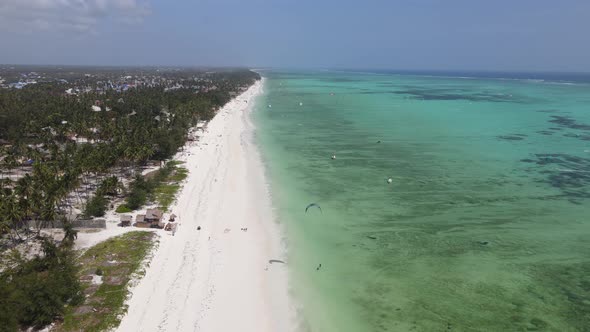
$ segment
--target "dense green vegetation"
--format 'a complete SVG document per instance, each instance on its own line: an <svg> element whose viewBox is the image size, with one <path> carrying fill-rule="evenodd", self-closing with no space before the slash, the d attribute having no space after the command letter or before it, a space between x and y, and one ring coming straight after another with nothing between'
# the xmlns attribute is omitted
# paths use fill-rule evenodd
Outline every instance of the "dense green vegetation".
<svg viewBox="0 0 590 332"><path fill-rule="evenodd" d="M133 181L130 185L130 192L126 200L125 207L133 211L146 204L148 198L152 193L155 186L155 181L151 180L146 180L142 175L137 175Z"/></svg>
<svg viewBox="0 0 590 332"><path fill-rule="evenodd" d="M108 206L109 200L106 198L114 196L119 192L122 187L122 185L119 180L116 176L111 176L106 178L105 178L97 189L94 196L88 200L85 206L84 213L85 217L102 217L105 213Z"/></svg>
<svg viewBox="0 0 590 332"><path fill-rule="evenodd" d="M42 248L42 254L30 260L26 260L15 254L8 263L6 268L0 275L0 331L15 331L20 327L32 326L39 328L45 326L64 314L66 305L78 305L83 299L78 278L78 268L75 262L74 254L70 248L76 234L70 228L60 246L56 246L51 240L45 238L41 240Z"/></svg>
<svg viewBox="0 0 590 332"><path fill-rule="evenodd" d="M89 199L85 206L84 215L87 217L100 217L104 216L108 205L108 200L104 196L96 195Z"/></svg>
<svg viewBox="0 0 590 332"><path fill-rule="evenodd" d="M160 208L164 210L168 210L169 206L172 204L180 187L180 183L188 176L188 170L185 168L177 166L179 164L173 161L166 165L171 168L172 172L169 173L166 178L161 180L159 185L154 190L155 197L158 203Z"/></svg>
<svg viewBox="0 0 590 332"><path fill-rule="evenodd" d="M61 331L104 331L117 326L120 322L119 316L125 313L127 308L124 304L127 294L127 284L134 273L140 273L141 262L145 259L153 244L154 233L142 231L134 231L105 241L87 250L78 260L83 269L80 277L96 275L102 275L102 285L93 285L89 280L82 283L82 290L87 296L83 301L67 307L63 322L56 330Z"/></svg>
<svg viewBox="0 0 590 332"><path fill-rule="evenodd" d="M188 172L185 168L179 167L179 163L175 161L170 161L165 166L154 172L151 176L147 177L136 175L133 181L130 185L130 191L126 199L126 203L118 207L117 211L121 213L128 212L138 209L149 201L157 201L160 207L166 210L173 201L176 193L180 187L179 183L187 177Z"/></svg>
<svg viewBox="0 0 590 332"><path fill-rule="evenodd" d="M22 89L0 89L0 138L4 144L0 148L0 170L3 175L25 170L25 175L16 180L0 179L0 234L7 234L19 241L28 231L27 223L32 220L40 228L68 213L67 195L80 187L92 178L100 180L114 169L128 169L144 164L149 160L164 160L171 157L185 142L188 128L200 121L212 118L216 110L230 100L232 95L247 87L259 78L258 74L245 70L236 70L216 73L201 73L201 78L206 80L208 89L196 90L186 83L194 77L189 77L181 71L163 74L167 86L177 87L173 90L157 84L120 91L115 89L98 88L99 81L83 82L91 87L87 92L71 95L64 93L65 89L75 85L62 83L41 83L27 86ZM86 206L85 215L98 216L105 213L106 199L112 188L106 188L102 193L96 193ZM151 190L136 180L126 205L132 209L138 208L149 196ZM98 107L100 111L91 111L92 106Z"/></svg>
<svg viewBox="0 0 590 332"><path fill-rule="evenodd" d="M68 152L67 150L60 155L58 160L43 163L39 162L35 163L29 173L14 182L5 181L0 183L0 235L7 234L15 241L20 241L31 235L27 222L31 220L38 230L48 223L58 220L67 213L63 202L68 193L80 185L77 168L71 168L72 160L67 160Z"/></svg>
<svg viewBox="0 0 590 332"><path fill-rule="evenodd" d="M0 89L0 254L17 245L40 239L40 229L56 221L65 223L66 236L59 246L48 240L43 240L42 254L32 259L14 258L0 273L0 330L13 331L19 328L40 327L63 317L65 304L74 305L80 300L80 287L71 247L75 238L75 233L65 217L72 212L72 195L76 194L79 201L83 201L79 192L93 193L84 206L84 215L89 216L103 216L111 198L122 192L120 177L137 174L136 169L151 160L162 161L171 158L186 141L188 129L199 121L211 119L217 110L238 93L259 79L259 75L248 70L232 70L213 73L195 70L173 70L164 72L136 69L146 84L127 89L106 87L122 85L118 78L122 71L105 72L87 69L91 74L71 73L70 83L57 80L29 85L21 89ZM129 188L126 203L118 211L136 210L148 200L158 200L166 208L173 200L179 183L187 174L174 163L169 163L152 177L136 176ZM109 299L105 306L104 327L113 326L123 298L115 299L106 288L99 298ZM135 253L132 245L121 261L131 261L129 271L133 271L148 249L134 244L142 253ZM112 272L106 267L100 267L107 276ZM66 89L78 89L76 93L66 93Z"/></svg>

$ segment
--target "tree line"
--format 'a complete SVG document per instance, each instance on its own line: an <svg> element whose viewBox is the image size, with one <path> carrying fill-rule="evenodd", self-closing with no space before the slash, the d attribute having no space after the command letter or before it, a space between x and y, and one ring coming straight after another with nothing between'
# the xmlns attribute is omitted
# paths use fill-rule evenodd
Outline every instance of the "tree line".
<svg viewBox="0 0 590 332"><path fill-rule="evenodd" d="M161 161L172 157L186 141L188 129L200 121L210 120L218 109L230 100L232 95L241 91L260 78L258 74L245 70L231 70L209 75L211 85L216 87L205 92L186 87L169 90L162 86L136 88L125 91L95 91L74 95L63 93L69 85L57 82L29 85L22 89L0 89L0 253L19 243L35 238L41 246L40 254L29 260L17 255L0 261L0 331L12 331L32 326L38 328L58 319L63 314L65 305L78 303L82 297L72 248L76 234L66 216L71 206L67 201L68 195L84 186L90 177L96 179L97 189L86 207L86 214L100 214L106 203L106 197L116 194L121 189L121 180L110 171L117 168L128 170L144 164L149 160ZM60 244L40 236L40 229L53 221L62 221L65 235ZM132 190L141 193L144 189L136 178ZM24 171L15 178L7 177L20 169ZM175 77L181 79L183 74L178 72Z"/></svg>
<svg viewBox="0 0 590 332"><path fill-rule="evenodd" d="M0 151L0 166L7 173L27 166L28 173L15 181L5 178L0 181L0 234L9 233L19 239L19 231L28 231L24 224L28 220L37 220L42 223L52 221L64 214L65 200L68 194L80 186L84 176L106 176L113 167L130 168L144 164L149 160L161 161L172 157L186 141L188 128L200 121L210 120L218 109L230 100L232 95L247 87L259 78L258 74L245 70L234 70L209 75L211 83L217 89L199 93L190 87L167 90L163 86L149 87L140 87L122 92L113 90L72 95L64 94L64 84L54 83L36 84L20 89L0 89L0 138L4 143Z"/></svg>

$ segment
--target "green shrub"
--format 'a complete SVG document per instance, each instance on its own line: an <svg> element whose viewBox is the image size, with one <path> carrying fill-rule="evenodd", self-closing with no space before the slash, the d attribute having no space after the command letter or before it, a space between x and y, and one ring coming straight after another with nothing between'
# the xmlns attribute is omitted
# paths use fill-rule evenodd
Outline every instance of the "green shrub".
<svg viewBox="0 0 590 332"><path fill-rule="evenodd" d="M87 203L85 207L84 214L87 217L100 217L104 216L107 207L108 201L104 196L96 195L91 198Z"/></svg>
<svg viewBox="0 0 590 332"><path fill-rule="evenodd" d="M133 211L124 204L120 204L115 211L118 213L128 213Z"/></svg>
<svg viewBox="0 0 590 332"><path fill-rule="evenodd" d="M180 182L186 179L188 175L188 170L185 168L181 167L177 167L175 170L174 174L172 174L169 178L169 180L176 182Z"/></svg>
<svg viewBox="0 0 590 332"><path fill-rule="evenodd" d="M128 209L135 210L139 208L145 204L147 200L147 193L145 190L138 188L134 188L128 196L126 205Z"/></svg>
<svg viewBox="0 0 590 332"><path fill-rule="evenodd" d="M130 191L127 197L125 206L129 211L125 210L120 206L116 211L120 213L130 212L139 208L146 204L147 201L156 198L165 210L173 201L175 195L179 188L178 184L169 184L168 181L179 182L185 179L188 174L188 170L176 166L181 163L177 161L170 161L163 167L156 172L149 180L138 174L130 185Z"/></svg>
<svg viewBox="0 0 590 332"><path fill-rule="evenodd" d="M143 176L139 175L136 176L134 180L130 185L131 191L138 191L151 192L155 186L155 182L157 181L160 176L161 172L161 170L157 172L154 178L154 180L146 180Z"/></svg>

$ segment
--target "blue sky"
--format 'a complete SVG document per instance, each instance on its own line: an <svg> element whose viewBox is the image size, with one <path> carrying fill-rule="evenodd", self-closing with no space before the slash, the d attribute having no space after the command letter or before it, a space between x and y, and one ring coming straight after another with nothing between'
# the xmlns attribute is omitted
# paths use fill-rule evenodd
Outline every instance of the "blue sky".
<svg viewBox="0 0 590 332"><path fill-rule="evenodd" d="M467 0L344 1L326 0L255 0L251 1L221 0L0 0L0 63L131 65L186 65L272 67L416 69L456 70L460 69L534 71L590 71L590 0L501 0L489 1Z"/></svg>

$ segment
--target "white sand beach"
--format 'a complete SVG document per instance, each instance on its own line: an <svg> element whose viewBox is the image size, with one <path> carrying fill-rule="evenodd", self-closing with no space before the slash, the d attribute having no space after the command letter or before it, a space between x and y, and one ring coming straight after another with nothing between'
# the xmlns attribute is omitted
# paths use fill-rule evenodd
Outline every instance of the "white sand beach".
<svg viewBox="0 0 590 332"><path fill-rule="evenodd" d="M190 174L175 204L170 210L178 216L178 229L174 236L169 232L161 231L160 244L144 276L132 290L128 311L118 330L127 331L291 331L293 326L288 291L286 266L280 263L269 264L269 259L284 259L279 226L274 221L262 163L252 140L253 126L249 118L253 99L262 91L263 83L259 82L227 104L209 124L199 142L188 146L180 159L185 161Z"/></svg>

